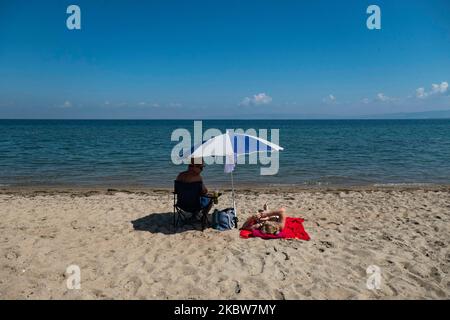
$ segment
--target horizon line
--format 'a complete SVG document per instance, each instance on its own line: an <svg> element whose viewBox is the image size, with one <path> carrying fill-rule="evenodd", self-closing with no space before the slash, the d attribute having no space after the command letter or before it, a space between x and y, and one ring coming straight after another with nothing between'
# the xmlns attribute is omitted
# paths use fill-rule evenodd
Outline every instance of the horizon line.
<svg viewBox="0 0 450 320"><path fill-rule="evenodd" d="M231 120L260 120L265 121L274 120L293 121L291 120L318 121L327 121L331 120L336 121L363 120L377 121L380 120L450 120L450 117L446 117L414 118L415 117L407 118L394 118L390 117L382 118L354 117L356 118L288 118L257 118L253 119L249 118L202 118L204 119L196 118L0 118L0 121L11 120L18 120L22 121L24 120L31 121L35 120L40 121L44 120L47 121L100 121L147 121L152 120L159 121L157 120L188 121L199 121L212 120L216 121Z"/></svg>

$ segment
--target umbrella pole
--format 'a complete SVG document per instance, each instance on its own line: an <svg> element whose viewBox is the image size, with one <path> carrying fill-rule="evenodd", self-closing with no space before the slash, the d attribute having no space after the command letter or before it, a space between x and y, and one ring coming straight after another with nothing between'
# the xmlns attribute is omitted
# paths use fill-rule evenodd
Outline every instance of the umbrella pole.
<svg viewBox="0 0 450 320"><path fill-rule="evenodd" d="M236 210L235 207L235 200L234 185L233 172L231 172L231 177L232 193L232 205L235 210Z"/></svg>
<svg viewBox="0 0 450 320"><path fill-rule="evenodd" d="M234 210L235 216L235 228L238 228L237 211L235 205L235 197L234 186L233 171L231 172L231 176L232 194L232 205Z"/></svg>

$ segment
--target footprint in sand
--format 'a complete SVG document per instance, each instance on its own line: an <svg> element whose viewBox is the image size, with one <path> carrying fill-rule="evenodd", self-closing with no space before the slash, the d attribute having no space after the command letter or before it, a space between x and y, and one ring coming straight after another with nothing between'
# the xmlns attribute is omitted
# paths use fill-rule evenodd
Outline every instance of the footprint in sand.
<svg viewBox="0 0 450 320"><path fill-rule="evenodd" d="M286 300L285 294L281 291L279 290L275 290L274 294L275 298L275 299L280 300Z"/></svg>
<svg viewBox="0 0 450 320"><path fill-rule="evenodd" d="M16 252L15 251L11 251L9 252L4 256L9 260L14 260L18 258L19 258L20 255Z"/></svg>
<svg viewBox="0 0 450 320"><path fill-rule="evenodd" d="M238 294L241 292L241 287L239 281L236 281L235 293Z"/></svg>
<svg viewBox="0 0 450 320"><path fill-rule="evenodd" d="M319 242L327 248L334 248L335 246L332 242L328 241L321 241Z"/></svg>
<svg viewBox="0 0 450 320"><path fill-rule="evenodd" d="M135 295L138 289L142 286L142 282L138 277L134 276L127 281L123 287L127 290L127 291L132 292L133 295Z"/></svg>

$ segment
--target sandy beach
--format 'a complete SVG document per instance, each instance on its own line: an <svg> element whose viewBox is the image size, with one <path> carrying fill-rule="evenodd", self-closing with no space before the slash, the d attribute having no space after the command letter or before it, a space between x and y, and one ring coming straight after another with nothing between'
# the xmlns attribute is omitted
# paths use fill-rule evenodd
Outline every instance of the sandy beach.
<svg viewBox="0 0 450 320"><path fill-rule="evenodd" d="M0 195L0 299L402 299L448 299L450 295L450 188L421 189L304 190L291 188L266 190L240 190L237 195L240 223L268 201L271 208L285 207L289 216L305 218L304 226L311 237L310 241L282 240L240 239L238 230L222 232L211 229L201 232L198 225L187 225L174 234L172 226L172 194L167 190L26 190L1 190ZM81 272L81 290L69 290L66 285L68 265L79 265ZM381 273L381 287L377 290L369 290L366 285L367 278L366 269L371 265L379 266ZM221 198L218 208L226 207L230 200L228 192Z"/></svg>

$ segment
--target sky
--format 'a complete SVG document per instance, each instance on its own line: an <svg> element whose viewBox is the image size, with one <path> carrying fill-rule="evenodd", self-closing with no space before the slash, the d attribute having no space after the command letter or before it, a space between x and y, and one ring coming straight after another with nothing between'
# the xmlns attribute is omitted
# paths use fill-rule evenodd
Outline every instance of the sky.
<svg viewBox="0 0 450 320"><path fill-rule="evenodd" d="M0 118L144 119L157 118L268 118L273 117L300 118L317 117L336 118L408 112L418 112L450 109L450 0L384 1L345 0L337 1L303 1L163 0L159 1L75 0L67 1L25 0L0 0ZM368 30L366 8L373 3L381 8L381 30ZM81 30L68 30L66 9L73 3L81 8Z"/></svg>

